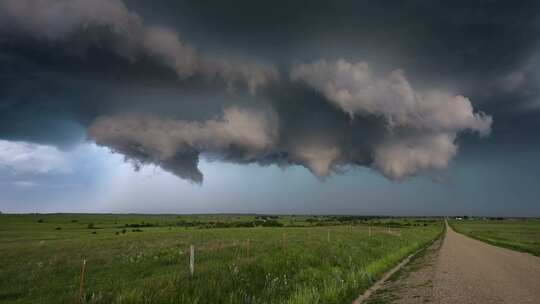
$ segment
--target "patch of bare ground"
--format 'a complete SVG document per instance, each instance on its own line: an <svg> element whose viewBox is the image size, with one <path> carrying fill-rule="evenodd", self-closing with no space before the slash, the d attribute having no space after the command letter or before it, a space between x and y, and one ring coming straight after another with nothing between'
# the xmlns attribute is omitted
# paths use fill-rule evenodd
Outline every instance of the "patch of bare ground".
<svg viewBox="0 0 540 304"><path fill-rule="evenodd" d="M443 237L442 236L427 248L416 255L405 265L398 271L393 274L389 279L363 303L376 304L382 304L393 303L404 304L429 303L433 302L433 282L435 274L435 270L438 254L442 243Z"/></svg>

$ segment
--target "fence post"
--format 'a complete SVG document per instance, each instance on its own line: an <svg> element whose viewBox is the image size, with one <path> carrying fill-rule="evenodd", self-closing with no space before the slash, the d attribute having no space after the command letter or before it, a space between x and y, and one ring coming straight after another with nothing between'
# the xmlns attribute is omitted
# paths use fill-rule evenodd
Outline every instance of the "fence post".
<svg viewBox="0 0 540 304"><path fill-rule="evenodd" d="M328 229L327 232L327 241L330 242L330 229Z"/></svg>
<svg viewBox="0 0 540 304"><path fill-rule="evenodd" d="M369 226L369 236L370 238L372 234L371 227L372 226Z"/></svg>
<svg viewBox="0 0 540 304"><path fill-rule="evenodd" d="M192 276L194 275L195 259L195 249L194 245L190 245L190 266L189 264L190 270L190 275Z"/></svg>
<svg viewBox="0 0 540 304"><path fill-rule="evenodd" d="M86 263L86 259L83 259L83 261L81 269L80 282L79 299L79 303L81 303L83 302L84 294L84 283L85 279Z"/></svg>
<svg viewBox="0 0 540 304"><path fill-rule="evenodd" d="M250 240L248 237L247 242L246 246L247 244L247 256L249 259L250 255Z"/></svg>

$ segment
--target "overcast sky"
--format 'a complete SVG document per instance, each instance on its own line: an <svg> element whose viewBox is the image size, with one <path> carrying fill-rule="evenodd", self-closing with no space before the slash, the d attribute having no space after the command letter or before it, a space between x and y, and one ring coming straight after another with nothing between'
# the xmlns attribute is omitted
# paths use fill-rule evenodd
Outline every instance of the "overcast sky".
<svg viewBox="0 0 540 304"><path fill-rule="evenodd" d="M433 215L462 214L504 216L540 216L540 91L540 6L537 1L339 1L227 1L59 0L4 0L0 2L0 212L99 212L200 213L223 212Z"/></svg>

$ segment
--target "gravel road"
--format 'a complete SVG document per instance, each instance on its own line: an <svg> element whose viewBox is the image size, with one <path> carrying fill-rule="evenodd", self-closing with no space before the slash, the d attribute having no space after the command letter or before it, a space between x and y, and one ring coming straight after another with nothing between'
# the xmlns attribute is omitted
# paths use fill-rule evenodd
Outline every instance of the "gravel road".
<svg viewBox="0 0 540 304"><path fill-rule="evenodd" d="M433 303L473 303L477 304L488 303L540 303L540 258L532 255L494 246L478 241L455 232L447 224L447 233L435 266L435 275L433 281Z"/></svg>

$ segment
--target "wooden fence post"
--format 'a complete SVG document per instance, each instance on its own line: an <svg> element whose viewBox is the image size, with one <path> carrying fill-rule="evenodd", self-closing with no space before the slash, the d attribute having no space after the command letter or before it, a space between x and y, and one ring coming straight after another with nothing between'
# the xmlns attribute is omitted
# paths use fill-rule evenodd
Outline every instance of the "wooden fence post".
<svg viewBox="0 0 540 304"><path fill-rule="evenodd" d="M330 242L330 229L328 229L327 232L327 242Z"/></svg>
<svg viewBox="0 0 540 304"><path fill-rule="evenodd" d="M189 264L190 270L190 275L192 276L194 275L195 261L195 249L194 245L190 245L190 266Z"/></svg>
<svg viewBox="0 0 540 304"><path fill-rule="evenodd" d="M83 261L81 269L80 281L79 298L79 303L83 303L84 295L84 283L85 279L86 263L86 259L83 259Z"/></svg>
<svg viewBox="0 0 540 304"><path fill-rule="evenodd" d="M369 226L369 236L370 238L372 234L371 227L372 226Z"/></svg>

